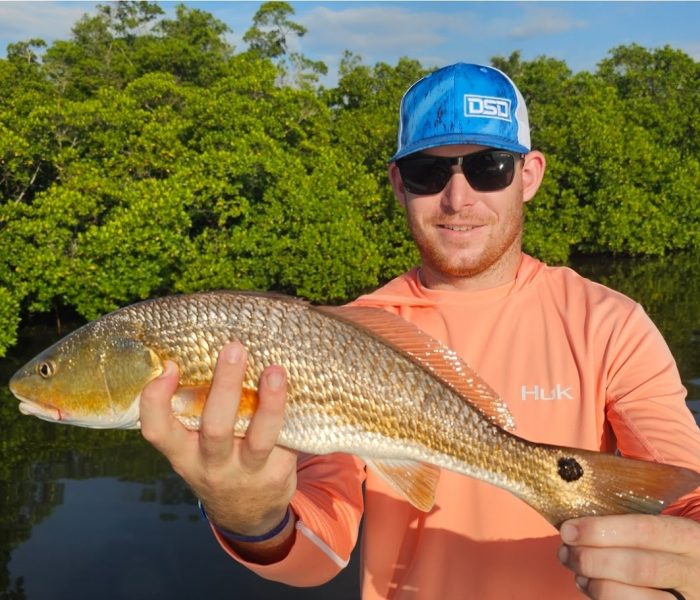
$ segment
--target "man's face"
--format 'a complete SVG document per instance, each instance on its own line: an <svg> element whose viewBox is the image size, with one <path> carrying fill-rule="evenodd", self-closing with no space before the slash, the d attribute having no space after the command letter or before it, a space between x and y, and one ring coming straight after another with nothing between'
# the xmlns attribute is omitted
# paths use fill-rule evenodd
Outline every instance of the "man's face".
<svg viewBox="0 0 700 600"><path fill-rule="evenodd" d="M393 164L390 174L397 197L406 209L409 226L422 258L422 275L425 284L446 284L452 286L468 279L483 279L486 287L510 280L519 265L523 224L523 204L526 199L523 187L523 161L517 158L514 180L507 188L493 192L478 192L471 187L458 166L453 167L454 173L442 191L428 195L415 195L405 190L398 170ZM484 147L472 145L435 147L424 154L453 157L483 151Z"/></svg>

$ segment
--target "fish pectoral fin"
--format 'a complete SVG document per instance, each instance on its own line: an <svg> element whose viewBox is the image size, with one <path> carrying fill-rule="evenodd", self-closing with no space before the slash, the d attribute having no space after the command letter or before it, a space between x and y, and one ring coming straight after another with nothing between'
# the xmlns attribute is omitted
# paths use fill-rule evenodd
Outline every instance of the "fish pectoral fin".
<svg viewBox="0 0 700 600"><path fill-rule="evenodd" d="M209 386L179 386L172 397L171 404L173 411L176 415L195 416L201 416L201 414L209 392Z"/></svg>
<svg viewBox="0 0 700 600"><path fill-rule="evenodd" d="M426 512L430 511L434 505L436 488L440 475L440 468L428 464L404 459L373 459L363 458L366 465L385 481L392 489L405 498L415 507L420 510Z"/></svg>
<svg viewBox="0 0 700 600"><path fill-rule="evenodd" d="M210 385L180 385L171 399L171 405L174 416L187 428L191 430L199 430L201 418L210 389ZM241 418L249 418L257 411L258 399L257 390L250 388L242 387L237 416Z"/></svg>

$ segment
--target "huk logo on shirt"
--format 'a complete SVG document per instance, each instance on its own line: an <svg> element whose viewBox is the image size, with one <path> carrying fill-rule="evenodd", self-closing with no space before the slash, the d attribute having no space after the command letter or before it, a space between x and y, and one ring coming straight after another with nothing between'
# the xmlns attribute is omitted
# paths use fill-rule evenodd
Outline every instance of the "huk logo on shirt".
<svg viewBox="0 0 700 600"><path fill-rule="evenodd" d="M554 400L573 400L572 389L571 385L567 387L557 383L553 389L546 386L535 385L531 386L521 385L521 400L553 401Z"/></svg>
<svg viewBox="0 0 700 600"><path fill-rule="evenodd" d="M511 107L509 99L464 94L464 111L465 117L476 117L493 118L511 121Z"/></svg>

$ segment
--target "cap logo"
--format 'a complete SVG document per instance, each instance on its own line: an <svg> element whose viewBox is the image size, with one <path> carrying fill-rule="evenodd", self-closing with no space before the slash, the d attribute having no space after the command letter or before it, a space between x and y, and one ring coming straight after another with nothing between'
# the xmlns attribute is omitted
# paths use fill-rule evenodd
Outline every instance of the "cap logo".
<svg viewBox="0 0 700 600"><path fill-rule="evenodd" d="M495 118L507 121L511 121L511 103L508 99L484 96L470 95L464 94L464 117L471 117Z"/></svg>

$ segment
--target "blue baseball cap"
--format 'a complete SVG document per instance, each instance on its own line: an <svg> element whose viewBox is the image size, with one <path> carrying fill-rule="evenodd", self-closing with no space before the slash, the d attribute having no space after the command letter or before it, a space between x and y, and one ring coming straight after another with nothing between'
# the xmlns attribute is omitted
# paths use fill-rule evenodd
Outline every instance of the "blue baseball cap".
<svg viewBox="0 0 700 600"><path fill-rule="evenodd" d="M530 134L527 110L524 99L512 80L501 71L492 67L474 64L457 63L437 70L413 84L406 92L401 100L398 137L398 149L390 162L420 151L443 145L475 144L522 153L530 152Z"/></svg>

